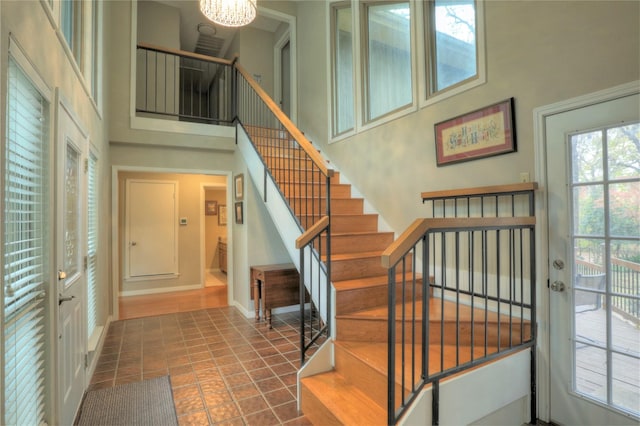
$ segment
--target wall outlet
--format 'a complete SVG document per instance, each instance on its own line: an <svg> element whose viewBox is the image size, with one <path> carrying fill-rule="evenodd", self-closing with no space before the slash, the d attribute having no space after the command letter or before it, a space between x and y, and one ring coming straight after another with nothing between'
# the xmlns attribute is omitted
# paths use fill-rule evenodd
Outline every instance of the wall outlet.
<svg viewBox="0 0 640 426"><path fill-rule="evenodd" d="M519 176L520 176L520 182L523 183L529 182L530 178L529 173L527 172L521 172Z"/></svg>

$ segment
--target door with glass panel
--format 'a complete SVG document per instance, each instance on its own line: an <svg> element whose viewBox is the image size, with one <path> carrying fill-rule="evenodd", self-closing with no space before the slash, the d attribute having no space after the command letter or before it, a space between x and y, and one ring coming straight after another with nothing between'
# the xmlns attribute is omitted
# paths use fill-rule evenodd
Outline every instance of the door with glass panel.
<svg viewBox="0 0 640 426"><path fill-rule="evenodd" d="M612 425L637 423L640 414L640 274L640 101L637 94L546 117L546 145L549 258L550 318L550 420L560 424L585 424Z"/></svg>
<svg viewBox="0 0 640 426"><path fill-rule="evenodd" d="M64 102L58 102L57 168L56 174L58 194L56 211L57 217L56 247L58 310L58 401L61 424L72 424L80 404L84 390L85 378L85 359L86 347L85 314L86 268L85 264L86 220L86 178L85 153L87 149L87 139L74 116L65 106Z"/></svg>

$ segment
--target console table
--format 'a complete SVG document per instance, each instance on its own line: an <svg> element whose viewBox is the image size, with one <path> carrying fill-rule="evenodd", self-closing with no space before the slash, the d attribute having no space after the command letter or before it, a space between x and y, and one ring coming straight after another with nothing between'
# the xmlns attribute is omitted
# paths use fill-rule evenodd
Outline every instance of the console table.
<svg viewBox="0 0 640 426"><path fill-rule="evenodd" d="M299 274L293 263L282 264L264 265L251 266L251 297L254 301L255 315L256 322L260 320L260 300L262 300L262 308L267 321L268 327L272 329L271 322L271 309L274 308L300 304L299 293Z"/></svg>

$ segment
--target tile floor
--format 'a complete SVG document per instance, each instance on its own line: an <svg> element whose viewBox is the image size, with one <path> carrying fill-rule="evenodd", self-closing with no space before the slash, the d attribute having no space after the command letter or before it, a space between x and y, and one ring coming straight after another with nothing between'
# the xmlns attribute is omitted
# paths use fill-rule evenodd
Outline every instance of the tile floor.
<svg viewBox="0 0 640 426"><path fill-rule="evenodd" d="M173 390L175 407L180 425L278 425L304 425L311 423L297 411L296 375L299 364L299 313L274 314L272 330L267 329L265 322L248 319L234 307L219 307L186 312L181 312L112 322L89 389L95 389L143 380L164 375L170 375Z"/></svg>

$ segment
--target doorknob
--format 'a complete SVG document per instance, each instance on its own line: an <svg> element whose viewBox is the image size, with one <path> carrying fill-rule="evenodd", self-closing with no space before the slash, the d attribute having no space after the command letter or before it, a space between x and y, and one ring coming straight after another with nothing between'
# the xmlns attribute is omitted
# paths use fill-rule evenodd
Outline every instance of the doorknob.
<svg viewBox="0 0 640 426"><path fill-rule="evenodd" d="M58 281L66 279L66 272L59 270L58 273Z"/></svg>
<svg viewBox="0 0 640 426"><path fill-rule="evenodd" d="M557 281L552 282L550 286L551 291L562 292L565 290L565 284L561 281L555 280Z"/></svg>
<svg viewBox="0 0 640 426"><path fill-rule="evenodd" d="M131 242L131 246L136 246L137 244L137 242L133 241Z"/></svg>
<svg viewBox="0 0 640 426"><path fill-rule="evenodd" d="M59 307L62 303L73 300L76 297L72 295L71 296L63 297L62 294L59 294Z"/></svg>
<svg viewBox="0 0 640 426"><path fill-rule="evenodd" d="M553 261L553 265L554 269L559 270L565 269L564 268L565 264L564 264L563 260L559 259L557 259Z"/></svg>

